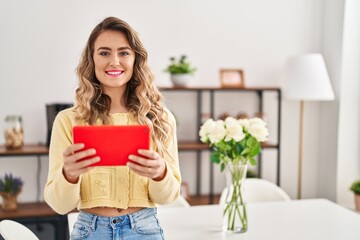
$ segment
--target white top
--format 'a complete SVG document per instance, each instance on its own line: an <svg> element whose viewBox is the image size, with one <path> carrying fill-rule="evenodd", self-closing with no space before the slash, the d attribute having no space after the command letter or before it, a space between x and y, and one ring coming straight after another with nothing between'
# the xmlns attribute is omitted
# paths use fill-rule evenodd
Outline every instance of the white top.
<svg viewBox="0 0 360 240"><path fill-rule="evenodd" d="M165 234L165 239L178 240L185 240L200 239L213 240L226 239L259 240L265 239L290 240L360 240L360 214L345 208L328 200L322 199L316 199L312 200L297 200L286 202L274 202L254 203L248 204L248 232L240 234L227 234L222 231L222 212L219 205L211 205L197 206L186 208L170 208L158 209L158 215Z"/></svg>

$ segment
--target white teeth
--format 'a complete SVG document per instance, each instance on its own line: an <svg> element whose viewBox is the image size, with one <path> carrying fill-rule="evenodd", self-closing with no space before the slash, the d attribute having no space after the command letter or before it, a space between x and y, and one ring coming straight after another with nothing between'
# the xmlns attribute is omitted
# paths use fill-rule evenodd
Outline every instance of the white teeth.
<svg viewBox="0 0 360 240"><path fill-rule="evenodd" d="M106 72L111 75L116 75L121 74L121 72Z"/></svg>

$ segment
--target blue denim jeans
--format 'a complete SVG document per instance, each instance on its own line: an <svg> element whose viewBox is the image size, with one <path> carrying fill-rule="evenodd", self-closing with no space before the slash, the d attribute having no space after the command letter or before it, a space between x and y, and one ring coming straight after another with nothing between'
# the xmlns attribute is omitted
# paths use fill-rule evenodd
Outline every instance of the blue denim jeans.
<svg viewBox="0 0 360 240"><path fill-rule="evenodd" d="M74 225L73 231L71 233L70 240L124 240L163 240L164 238L163 231L159 224L157 216L157 208L146 208L139 211L126 215L115 217L104 217L81 211Z"/></svg>

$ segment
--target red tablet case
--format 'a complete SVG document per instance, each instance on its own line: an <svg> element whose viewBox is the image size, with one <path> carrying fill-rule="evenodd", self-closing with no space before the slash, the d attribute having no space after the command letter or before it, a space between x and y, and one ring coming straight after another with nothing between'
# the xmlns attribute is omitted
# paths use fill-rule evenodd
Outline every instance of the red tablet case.
<svg viewBox="0 0 360 240"><path fill-rule="evenodd" d="M150 145L150 130L149 126L143 125L133 125L119 126L108 125L104 126L77 126L73 127L73 135L74 143L85 143L85 149L93 148L97 150L95 156L99 156L101 160L91 166L111 166L126 165L129 154L137 154L138 149L149 149Z"/></svg>

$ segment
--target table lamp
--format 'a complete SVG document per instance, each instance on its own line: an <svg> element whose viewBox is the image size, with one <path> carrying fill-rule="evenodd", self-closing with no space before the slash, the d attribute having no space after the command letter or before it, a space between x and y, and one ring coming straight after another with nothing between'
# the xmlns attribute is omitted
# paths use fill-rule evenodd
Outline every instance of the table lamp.
<svg viewBox="0 0 360 240"><path fill-rule="evenodd" d="M300 109L299 120L300 124L299 129L298 178L297 198L301 200L302 188L302 155L303 131L304 101L325 101L334 100L334 94L326 67L324 60L321 54L313 53L315 54L306 54L289 57L285 64L282 77L282 85L285 99L292 100L296 100L300 101Z"/></svg>

